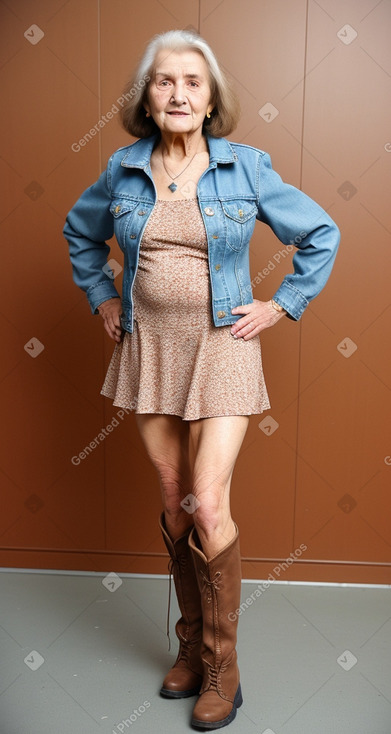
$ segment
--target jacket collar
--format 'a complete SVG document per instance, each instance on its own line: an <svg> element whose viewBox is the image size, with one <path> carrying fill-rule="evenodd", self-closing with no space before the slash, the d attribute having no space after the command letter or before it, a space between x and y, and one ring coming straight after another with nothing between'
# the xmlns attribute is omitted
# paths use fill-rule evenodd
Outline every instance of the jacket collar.
<svg viewBox="0 0 391 734"><path fill-rule="evenodd" d="M131 167L144 168L149 164L151 155L155 144L160 137L160 133L156 133L146 138L140 139L126 148L127 152L121 161L121 165L125 167ZM238 159L228 140L211 136L208 132L204 134L209 148L210 163L230 163Z"/></svg>

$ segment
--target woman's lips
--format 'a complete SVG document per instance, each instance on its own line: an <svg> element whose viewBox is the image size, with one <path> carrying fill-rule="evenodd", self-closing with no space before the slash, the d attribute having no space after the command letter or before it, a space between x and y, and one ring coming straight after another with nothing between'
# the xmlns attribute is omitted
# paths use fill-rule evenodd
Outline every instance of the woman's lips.
<svg viewBox="0 0 391 734"><path fill-rule="evenodd" d="M171 111L167 113L169 114L169 115L181 117L183 116L187 116L188 114L188 113L172 111Z"/></svg>

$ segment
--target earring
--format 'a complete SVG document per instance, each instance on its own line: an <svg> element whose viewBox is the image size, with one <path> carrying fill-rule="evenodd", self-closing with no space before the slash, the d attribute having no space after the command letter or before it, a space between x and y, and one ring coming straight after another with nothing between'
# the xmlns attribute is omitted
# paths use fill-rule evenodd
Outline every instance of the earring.
<svg viewBox="0 0 391 734"><path fill-rule="evenodd" d="M209 112L207 112L207 116L206 114L207 118L208 118L212 117L211 116Z"/></svg>

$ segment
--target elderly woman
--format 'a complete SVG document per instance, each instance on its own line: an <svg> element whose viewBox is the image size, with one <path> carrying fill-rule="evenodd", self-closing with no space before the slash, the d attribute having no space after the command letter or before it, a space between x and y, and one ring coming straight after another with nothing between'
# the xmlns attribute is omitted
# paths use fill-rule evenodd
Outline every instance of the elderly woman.
<svg viewBox="0 0 391 734"><path fill-rule="evenodd" d="M152 463L158 473L163 509L158 523L170 558L181 616L175 627L179 642L178 657L162 683L161 695L178 699L198 694L191 721L195 728L218 729L232 722L242 701L236 646L241 584L241 566L238 528L230 513L230 485L236 460L252 415L271 408L262 369L260 332L285 316L297 322L311 300L321 291L331 272L339 242L339 230L327 213L304 193L280 179L267 152L225 139L237 127L239 104L206 41L191 31L173 30L152 38L125 92L126 103L120 112L125 129L139 140L114 152L98 181L87 189L69 212L64 229L76 284L85 291L93 314L101 314L107 333L116 343L101 392L119 406L134 409L138 429ZM285 276L279 288L268 301L253 300L249 269L249 244L256 220L266 223L284 245L295 245L294 272ZM115 234L124 256L122 299L115 288L105 240Z"/></svg>

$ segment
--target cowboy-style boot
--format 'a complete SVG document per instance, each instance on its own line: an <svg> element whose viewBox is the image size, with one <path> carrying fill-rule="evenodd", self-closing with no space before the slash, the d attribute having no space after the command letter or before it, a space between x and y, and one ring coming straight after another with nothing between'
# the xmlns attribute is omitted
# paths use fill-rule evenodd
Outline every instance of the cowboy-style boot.
<svg viewBox="0 0 391 734"><path fill-rule="evenodd" d="M201 653L204 669L203 681L199 696L193 710L191 724L197 728L210 729L220 728L227 725L235 718L237 709L243 703L236 650L238 618L234 611L240 606L241 576L241 564L238 527L234 522L236 534L233 540L208 561L204 553L195 527L190 531L189 542L196 569L201 595L203 622L203 638Z"/></svg>
<svg viewBox="0 0 391 734"><path fill-rule="evenodd" d="M202 638L202 614L200 594L191 553L188 544L188 537L190 529L177 540L172 541L165 527L164 511L159 518L159 524L165 544L170 556L169 568L171 586L171 573L173 573L179 608L182 615L176 624L175 629L179 642L179 649L176 661L164 679L160 692L162 696L172 698L182 698L195 695L200 691L203 675L203 667L200 654ZM169 635L169 620L167 626Z"/></svg>

